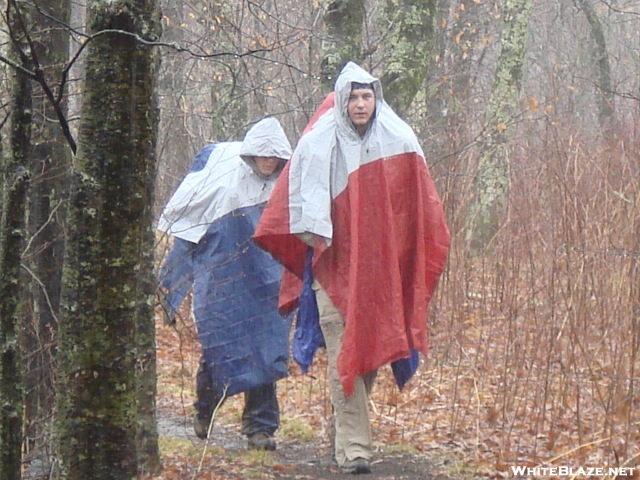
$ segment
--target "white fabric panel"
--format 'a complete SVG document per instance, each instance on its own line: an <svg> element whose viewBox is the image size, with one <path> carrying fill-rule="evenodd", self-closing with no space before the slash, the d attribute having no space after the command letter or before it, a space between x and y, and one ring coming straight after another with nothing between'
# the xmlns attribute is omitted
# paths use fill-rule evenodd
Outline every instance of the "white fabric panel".
<svg viewBox="0 0 640 480"><path fill-rule="evenodd" d="M292 157L289 174L289 205L291 233L297 234L307 232L322 236L330 243L333 231L331 219L331 201L347 187L349 175L365 164L404 153L416 152L424 159L424 155L412 129L384 102L380 81L354 63L350 61L343 69L336 82L335 89L335 106L323 114L309 132L302 137ZM376 100L376 112L367 132L362 139L349 119L347 109L352 82L373 84Z"/></svg>
<svg viewBox="0 0 640 480"><path fill-rule="evenodd" d="M209 225L219 218L237 209L262 203L267 201L281 169L266 178L257 172L252 156L279 157L284 163L291 154L291 147L279 122L272 118L267 118L255 124L248 132L243 142L225 142L216 144L202 170L187 174L163 210L157 228L178 238L197 243L205 234Z"/></svg>

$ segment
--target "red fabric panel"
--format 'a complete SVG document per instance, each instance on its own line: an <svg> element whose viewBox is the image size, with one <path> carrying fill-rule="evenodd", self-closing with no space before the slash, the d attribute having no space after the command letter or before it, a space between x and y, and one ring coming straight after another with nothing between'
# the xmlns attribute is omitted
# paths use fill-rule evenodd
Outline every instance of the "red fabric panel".
<svg viewBox="0 0 640 480"><path fill-rule="evenodd" d="M332 92L327 95L310 120L303 131L301 136L307 133L312 130L319 118L331 108L334 106L335 92Z"/></svg>
<svg viewBox="0 0 640 480"><path fill-rule="evenodd" d="M282 313L286 315L296 308L302 285L301 279L303 274L306 253L308 246L294 235L290 233L289 224L289 175L290 163L288 162L283 170L273 191L254 235L254 240L258 246L269 252L286 267L284 271L281 285L279 306ZM334 106L334 92L331 92L320 105L303 131L302 136L311 130L319 118Z"/></svg>
<svg viewBox="0 0 640 480"><path fill-rule="evenodd" d="M314 274L345 318L346 326L341 353L338 360L338 368L346 395L352 394L354 378L388 363L409 356L411 348L427 353L427 314L428 304L445 263L448 250L449 237L440 200L424 160L414 152L366 164L350 175L347 189L334 200L333 209L334 238L331 246L322 252L317 252L314 264Z"/></svg>

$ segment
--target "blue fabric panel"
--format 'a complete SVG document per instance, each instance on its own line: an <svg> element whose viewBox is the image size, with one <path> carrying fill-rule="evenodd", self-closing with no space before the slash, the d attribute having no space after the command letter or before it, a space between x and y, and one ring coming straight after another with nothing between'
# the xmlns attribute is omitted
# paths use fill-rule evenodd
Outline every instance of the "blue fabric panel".
<svg viewBox="0 0 640 480"><path fill-rule="evenodd" d="M299 307L294 335L292 345L292 352L294 359L300 366L302 373L306 373L313 360L315 353L319 347L324 346L324 338L320 326L318 308L315 293L312 288L313 281L312 268L312 261L314 250L309 248L307 255L303 277L303 284L301 293L299 299Z"/></svg>
<svg viewBox="0 0 640 480"><path fill-rule="evenodd" d="M160 274L160 285L168 290L167 300L168 314L171 320L175 319L176 312L191 288L193 281L193 265L192 256L196 248L196 244L179 238L174 238L173 246L162 267Z"/></svg>
<svg viewBox="0 0 640 480"><path fill-rule="evenodd" d="M397 384L400 389L402 389L418 368L419 362L419 353L415 350L411 350L411 354L410 357L398 360L392 363L392 370Z"/></svg>
<svg viewBox="0 0 640 480"><path fill-rule="evenodd" d="M287 373L289 321L278 314L278 297L282 267L267 253L257 247L252 240L253 232L264 207L265 203L235 210L215 221L201 240L194 256L194 293L193 298L196 322L204 357L211 373L215 391L221 392L227 387L227 395L232 395L285 377Z"/></svg>
<svg viewBox="0 0 640 480"><path fill-rule="evenodd" d="M202 148L196 155L193 160L191 168L188 173L197 172L203 169L207 163L207 162L212 151L216 148L216 144L211 144Z"/></svg>

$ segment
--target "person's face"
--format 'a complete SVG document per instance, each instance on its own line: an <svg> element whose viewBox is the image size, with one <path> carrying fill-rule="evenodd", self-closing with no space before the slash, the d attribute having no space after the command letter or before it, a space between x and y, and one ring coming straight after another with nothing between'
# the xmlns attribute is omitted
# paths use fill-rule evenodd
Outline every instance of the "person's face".
<svg viewBox="0 0 640 480"><path fill-rule="evenodd" d="M280 160L276 157L272 157L256 156L255 161L258 171L263 175L268 176L274 173L278 166Z"/></svg>
<svg viewBox="0 0 640 480"><path fill-rule="evenodd" d="M347 111L350 119L356 129L361 136L365 134L374 113L376 104L374 91L370 89L353 89L350 94Z"/></svg>

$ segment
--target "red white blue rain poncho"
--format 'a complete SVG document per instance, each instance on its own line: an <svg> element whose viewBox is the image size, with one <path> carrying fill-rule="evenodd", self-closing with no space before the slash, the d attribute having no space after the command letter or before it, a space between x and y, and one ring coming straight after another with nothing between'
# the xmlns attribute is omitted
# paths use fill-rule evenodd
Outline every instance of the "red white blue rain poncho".
<svg viewBox="0 0 640 480"><path fill-rule="evenodd" d="M312 272L345 318L345 331L337 367L345 393L351 395L355 378L389 363L412 358L412 351L427 353L427 308L447 258L449 237L441 202L427 167L423 153L411 128L395 114L383 99L380 81L353 63L348 63L337 79L334 93L325 100L307 128L276 186L256 230L255 241L286 266L280 297L280 308L287 313L297 306L308 247L296 235L307 232L313 234ZM373 84L376 97L375 116L364 138L360 137L348 118L347 108L352 82Z"/></svg>
<svg viewBox="0 0 640 480"><path fill-rule="evenodd" d="M283 267L267 253L256 247L252 239L259 218L281 170L268 177L261 175L252 159L253 155L283 158L281 168L291 153L290 145L278 120L267 118L250 128L243 142L228 142L205 146L196 156L193 166L166 206L157 228L174 236L174 246L162 269L161 284L168 292L167 301L173 314L192 286L194 315L203 352L217 392L230 395L274 381L287 375L289 321L278 314L278 295Z"/></svg>

